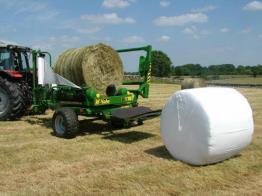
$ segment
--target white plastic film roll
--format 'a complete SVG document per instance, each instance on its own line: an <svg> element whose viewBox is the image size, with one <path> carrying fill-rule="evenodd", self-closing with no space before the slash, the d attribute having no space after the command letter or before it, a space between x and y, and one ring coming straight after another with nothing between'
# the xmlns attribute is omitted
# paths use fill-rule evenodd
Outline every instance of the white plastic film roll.
<svg viewBox="0 0 262 196"><path fill-rule="evenodd" d="M40 85L44 85L45 68L45 61L44 57L37 57L37 68L38 80L38 84Z"/></svg>

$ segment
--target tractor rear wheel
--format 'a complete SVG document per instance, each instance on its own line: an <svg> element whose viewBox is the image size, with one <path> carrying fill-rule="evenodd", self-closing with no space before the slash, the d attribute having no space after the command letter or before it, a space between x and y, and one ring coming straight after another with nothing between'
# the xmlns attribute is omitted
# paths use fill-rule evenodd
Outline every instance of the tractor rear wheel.
<svg viewBox="0 0 262 196"><path fill-rule="evenodd" d="M77 115L76 115L75 111L69 108L63 108L59 109L54 113L52 121L52 125L54 133L57 137L66 138L68 139L73 138L75 137L77 133L79 128L79 124Z"/></svg>
<svg viewBox="0 0 262 196"><path fill-rule="evenodd" d="M22 113L24 106L22 96L22 94L19 87L14 83L11 82L6 79L0 77L0 120L14 120L21 117L23 112Z"/></svg>
<svg viewBox="0 0 262 196"><path fill-rule="evenodd" d="M20 90L23 101L23 105L24 107L22 113L22 115L25 114L28 109L32 104L33 100L32 90L30 86L25 82L20 82L22 83L17 83L18 87Z"/></svg>

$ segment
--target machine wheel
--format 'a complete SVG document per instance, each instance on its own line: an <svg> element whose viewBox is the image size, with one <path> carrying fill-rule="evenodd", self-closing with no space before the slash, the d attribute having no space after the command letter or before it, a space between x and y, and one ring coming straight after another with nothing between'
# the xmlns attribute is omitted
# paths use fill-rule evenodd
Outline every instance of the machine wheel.
<svg viewBox="0 0 262 196"><path fill-rule="evenodd" d="M74 138L76 135L78 131L79 125L78 119L76 114L72 109L68 108L63 108L59 109L54 113L52 121L52 125L54 133L57 137L65 138L69 139L70 138Z"/></svg>
<svg viewBox="0 0 262 196"><path fill-rule="evenodd" d="M20 117L24 106L23 101L20 90L16 84L11 82L6 79L0 78L0 120L14 120Z"/></svg>

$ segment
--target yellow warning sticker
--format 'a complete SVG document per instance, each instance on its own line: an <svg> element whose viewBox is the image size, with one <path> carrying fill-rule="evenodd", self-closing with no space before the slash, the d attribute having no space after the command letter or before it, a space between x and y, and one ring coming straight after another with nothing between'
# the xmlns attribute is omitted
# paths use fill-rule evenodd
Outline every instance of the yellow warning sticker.
<svg viewBox="0 0 262 196"><path fill-rule="evenodd" d="M110 103L110 100L106 98L104 99L96 99L95 101L95 105L105 105Z"/></svg>
<svg viewBox="0 0 262 196"><path fill-rule="evenodd" d="M126 97L125 96L124 101L128 102L132 101L132 95L130 95Z"/></svg>

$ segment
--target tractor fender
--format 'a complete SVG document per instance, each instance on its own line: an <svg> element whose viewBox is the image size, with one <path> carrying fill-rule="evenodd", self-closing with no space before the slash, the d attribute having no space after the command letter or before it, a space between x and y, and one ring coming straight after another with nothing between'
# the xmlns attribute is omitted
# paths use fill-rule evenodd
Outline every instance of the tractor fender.
<svg viewBox="0 0 262 196"><path fill-rule="evenodd" d="M1 70L0 73L0 77L8 79L22 79L23 77L23 75L17 71L11 70Z"/></svg>

